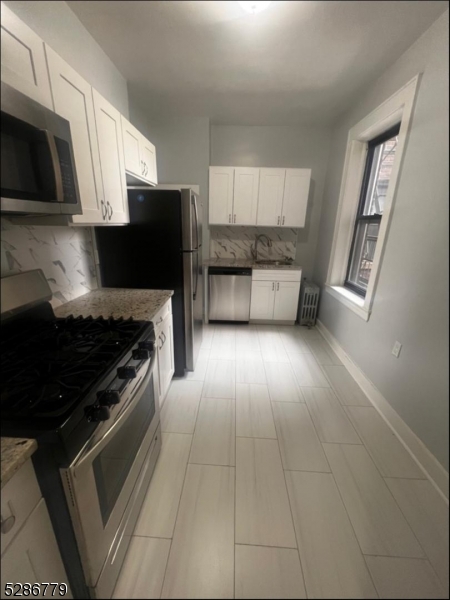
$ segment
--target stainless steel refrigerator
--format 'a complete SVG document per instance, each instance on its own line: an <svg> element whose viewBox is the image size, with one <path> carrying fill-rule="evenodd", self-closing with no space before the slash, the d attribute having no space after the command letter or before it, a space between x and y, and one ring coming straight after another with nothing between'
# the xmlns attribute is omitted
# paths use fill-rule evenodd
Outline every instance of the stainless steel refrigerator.
<svg viewBox="0 0 450 600"><path fill-rule="evenodd" d="M202 240L202 206L197 195L190 189L167 190L144 187L128 188L130 224L125 226L96 227L96 240L100 265L101 283L103 287L174 290L172 300L174 335L175 376L183 376L186 370L193 371L202 340L203 306L203 273L201 252Z"/></svg>

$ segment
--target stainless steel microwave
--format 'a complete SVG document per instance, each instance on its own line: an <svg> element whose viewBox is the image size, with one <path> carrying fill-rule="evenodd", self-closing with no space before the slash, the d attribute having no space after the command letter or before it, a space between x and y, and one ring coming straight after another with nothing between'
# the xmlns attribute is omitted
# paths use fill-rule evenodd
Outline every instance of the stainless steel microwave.
<svg viewBox="0 0 450 600"><path fill-rule="evenodd" d="M2 82L1 87L1 212L20 215L47 214L62 214L69 215L82 213L69 122L47 108Z"/></svg>

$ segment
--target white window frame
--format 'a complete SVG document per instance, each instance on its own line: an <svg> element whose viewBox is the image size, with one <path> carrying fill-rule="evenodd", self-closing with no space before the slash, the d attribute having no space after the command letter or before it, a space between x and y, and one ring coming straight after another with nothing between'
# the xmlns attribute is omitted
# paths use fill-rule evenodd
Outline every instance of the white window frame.
<svg viewBox="0 0 450 600"><path fill-rule="evenodd" d="M350 129L348 136L347 147L339 198L339 202L325 290L365 320L368 321L371 313L388 233L405 149L409 133L412 116L420 75L417 75L366 117ZM365 297L365 299L344 286L356 216L368 149L368 142L398 123L401 120L395 158L381 220L371 273Z"/></svg>

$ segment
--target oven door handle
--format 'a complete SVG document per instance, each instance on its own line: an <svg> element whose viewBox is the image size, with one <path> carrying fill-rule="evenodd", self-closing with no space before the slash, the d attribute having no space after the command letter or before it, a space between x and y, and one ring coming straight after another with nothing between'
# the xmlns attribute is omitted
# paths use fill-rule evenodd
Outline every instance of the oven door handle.
<svg viewBox="0 0 450 600"><path fill-rule="evenodd" d="M50 153L54 174L55 179L56 197L57 202L61 203L64 202L64 195L62 175L60 162L57 148L55 140L55 137L52 132L46 129L42 130L46 137Z"/></svg>
<svg viewBox="0 0 450 600"><path fill-rule="evenodd" d="M91 462L95 457L118 431L125 422L135 406L141 398L143 393L149 382L155 365L156 357L156 353L154 351L150 360L148 369L138 388L134 390L131 396L118 415L115 421L99 440L92 446L88 443L81 452L75 459L68 469L76 469L87 461Z"/></svg>

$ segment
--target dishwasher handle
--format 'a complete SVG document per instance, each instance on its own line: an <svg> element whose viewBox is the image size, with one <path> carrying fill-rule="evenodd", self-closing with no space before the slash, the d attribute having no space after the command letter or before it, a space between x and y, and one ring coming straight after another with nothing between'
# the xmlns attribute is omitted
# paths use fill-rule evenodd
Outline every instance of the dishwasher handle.
<svg viewBox="0 0 450 600"><path fill-rule="evenodd" d="M241 276L252 276L252 268L227 268L213 267L209 267L208 271L210 276L218 275Z"/></svg>

